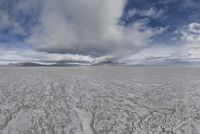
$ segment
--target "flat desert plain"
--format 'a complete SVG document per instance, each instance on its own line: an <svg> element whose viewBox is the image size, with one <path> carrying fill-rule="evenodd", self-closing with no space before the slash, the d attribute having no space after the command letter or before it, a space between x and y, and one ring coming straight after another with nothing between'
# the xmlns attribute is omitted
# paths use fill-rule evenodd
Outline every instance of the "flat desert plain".
<svg viewBox="0 0 200 134"><path fill-rule="evenodd" d="M29 67L25 68L21 67L0 67L0 134L200 134L200 68L184 67L126 67L104 66L96 66L94 67L86 66L84 67L69 67L63 68L49 67Z"/></svg>

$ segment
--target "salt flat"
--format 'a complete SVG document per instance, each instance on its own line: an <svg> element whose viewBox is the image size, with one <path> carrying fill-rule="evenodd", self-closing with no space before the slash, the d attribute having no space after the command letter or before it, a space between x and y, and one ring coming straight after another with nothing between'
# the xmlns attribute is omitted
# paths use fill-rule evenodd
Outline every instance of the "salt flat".
<svg viewBox="0 0 200 134"><path fill-rule="evenodd" d="M133 67L104 67L85 67L63 68L48 68L44 67L38 68L20 68L12 67L8 68L0 67L0 134L200 134L200 69L196 68L182 67L145 67L141 68Z"/></svg>

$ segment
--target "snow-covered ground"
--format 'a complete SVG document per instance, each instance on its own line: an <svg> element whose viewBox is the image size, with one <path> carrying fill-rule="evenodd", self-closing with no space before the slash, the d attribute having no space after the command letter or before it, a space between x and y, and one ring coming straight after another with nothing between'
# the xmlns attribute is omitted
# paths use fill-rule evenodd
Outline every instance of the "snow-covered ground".
<svg viewBox="0 0 200 134"><path fill-rule="evenodd" d="M200 134L200 69L196 68L187 68L171 67L167 68L149 67L144 68L120 67L85 67L63 68L14 68L16 67L6 68L2 67L0 70L0 134Z"/></svg>

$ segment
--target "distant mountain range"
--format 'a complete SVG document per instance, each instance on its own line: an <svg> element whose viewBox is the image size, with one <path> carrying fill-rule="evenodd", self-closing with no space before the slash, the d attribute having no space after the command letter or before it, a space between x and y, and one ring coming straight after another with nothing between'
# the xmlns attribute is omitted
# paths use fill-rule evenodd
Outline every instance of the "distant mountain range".
<svg viewBox="0 0 200 134"><path fill-rule="evenodd" d="M70 63L72 62L68 63L56 63L48 64L42 63L28 62L23 62L19 63L12 63L7 66L25 67L72 67L85 65L87 64L75 63Z"/></svg>
<svg viewBox="0 0 200 134"><path fill-rule="evenodd" d="M44 62L25 62L11 63L5 66L21 67L69 67L84 66L95 66L110 65L120 65L117 63L115 63L111 61L107 61L98 63L80 62L76 62L72 61L68 62L69 61L59 61L54 63Z"/></svg>
<svg viewBox="0 0 200 134"><path fill-rule="evenodd" d="M160 66L200 66L200 62L192 62L176 60L166 60L163 62L159 62L155 63L155 62L152 63L147 61L146 63L136 64L129 64L121 63L110 61L106 61L95 63L80 61L82 62L72 61L59 61L55 62L43 61L39 62L35 61L19 62L15 62L5 65L0 65L1 66L21 67L69 67L86 66L121 66L138 67L143 67Z"/></svg>

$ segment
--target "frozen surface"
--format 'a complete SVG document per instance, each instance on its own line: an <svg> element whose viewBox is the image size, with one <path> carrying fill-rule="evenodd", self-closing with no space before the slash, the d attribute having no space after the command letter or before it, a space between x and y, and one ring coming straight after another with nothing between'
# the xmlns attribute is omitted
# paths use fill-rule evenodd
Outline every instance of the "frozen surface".
<svg viewBox="0 0 200 134"><path fill-rule="evenodd" d="M196 68L180 68L176 67L166 68L158 68L154 67L150 68L113 67L86 67L64 68L0 68L0 134L200 134L200 69Z"/></svg>

